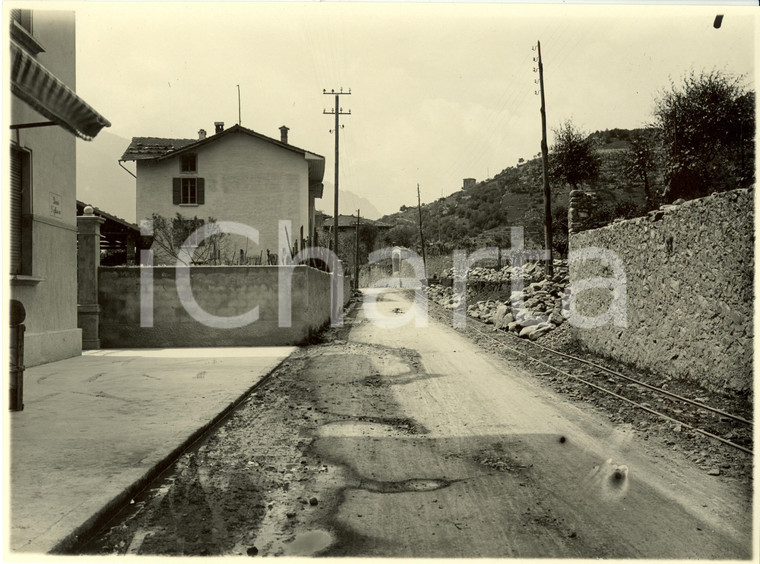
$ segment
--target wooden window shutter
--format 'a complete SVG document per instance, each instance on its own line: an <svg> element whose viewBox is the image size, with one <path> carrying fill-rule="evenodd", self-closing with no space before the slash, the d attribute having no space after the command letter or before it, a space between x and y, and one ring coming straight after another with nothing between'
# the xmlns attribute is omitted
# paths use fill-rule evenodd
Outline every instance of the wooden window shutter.
<svg viewBox="0 0 760 564"><path fill-rule="evenodd" d="M11 274L21 274L22 234L22 191L23 187L22 180L22 171L23 163L21 155L15 150L11 150L11 206L10 221L11 225L10 248L10 252Z"/></svg>
<svg viewBox="0 0 760 564"><path fill-rule="evenodd" d="M196 178L197 198L197 204L201 205L205 203L205 185L204 178Z"/></svg>
<svg viewBox="0 0 760 564"><path fill-rule="evenodd" d="M173 204L178 206L181 202L181 178L173 178Z"/></svg>

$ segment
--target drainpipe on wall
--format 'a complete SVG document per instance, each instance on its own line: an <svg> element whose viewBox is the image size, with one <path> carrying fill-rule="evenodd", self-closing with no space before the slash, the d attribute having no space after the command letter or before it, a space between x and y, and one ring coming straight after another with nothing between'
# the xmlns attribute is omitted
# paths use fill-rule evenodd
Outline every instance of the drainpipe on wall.
<svg viewBox="0 0 760 564"><path fill-rule="evenodd" d="M133 173L122 164L124 161L123 162L120 158L118 161L119 166L122 168L132 176L136 179L137 179L136 175Z"/></svg>

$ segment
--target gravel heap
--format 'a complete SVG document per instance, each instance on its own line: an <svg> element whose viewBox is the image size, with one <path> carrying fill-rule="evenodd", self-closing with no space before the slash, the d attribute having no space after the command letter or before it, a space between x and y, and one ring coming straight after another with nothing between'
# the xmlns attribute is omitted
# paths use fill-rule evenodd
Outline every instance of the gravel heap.
<svg viewBox="0 0 760 564"><path fill-rule="evenodd" d="M563 297L570 292L567 288L569 281L567 261L555 260L554 276L550 279L546 279L542 265L538 263L527 263L519 270L509 265L499 270L480 267L471 269L468 273L467 281L511 282L512 276L521 272L523 276L523 291L512 291L508 302L489 299L471 303L475 296L474 290L468 286L466 293L468 305L466 314L487 323L494 325L494 329L514 332L521 337L534 340L563 324L570 312L563 307ZM435 284L427 286L427 297L447 309L459 307L463 296L453 293L453 288ZM454 274L450 269L444 276Z"/></svg>

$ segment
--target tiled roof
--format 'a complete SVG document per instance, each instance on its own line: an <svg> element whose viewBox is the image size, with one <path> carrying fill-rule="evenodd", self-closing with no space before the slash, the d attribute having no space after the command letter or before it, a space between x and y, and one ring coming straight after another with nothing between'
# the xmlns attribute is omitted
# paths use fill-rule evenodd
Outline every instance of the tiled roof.
<svg viewBox="0 0 760 564"><path fill-rule="evenodd" d="M104 211L93 205L93 209L94 215L99 216L111 221L127 230L138 232L139 228L136 224L132 223ZM82 216L85 206L91 205L79 200L76 200L77 214Z"/></svg>
<svg viewBox="0 0 760 564"><path fill-rule="evenodd" d="M131 161L154 159L159 160L173 157L180 154L184 151L194 151L198 147L214 142L232 133L243 133L291 151L301 154L307 159L310 184L320 183L323 178L325 160L323 156L319 155L263 135L237 124L227 129L203 139L175 139L144 137L133 137L132 141L121 158L122 161Z"/></svg>
<svg viewBox="0 0 760 564"><path fill-rule="evenodd" d="M197 139L173 139L149 137L133 137L132 141L121 158L122 161L131 160L153 159L178 150L197 142Z"/></svg>
<svg viewBox="0 0 760 564"><path fill-rule="evenodd" d="M227 129L203 139L175 139L144 137L133 137L132 141L120 160L133 160L169 158L173 153L181 151L193 145L201 146L215 141L231 133L241 132L281 147L304 155L310 162L310 166L318 166L321 162L321 171L315 170L314 176L321 178L323 173L324 157L287 143L271 138L237 124Z"/></svg>

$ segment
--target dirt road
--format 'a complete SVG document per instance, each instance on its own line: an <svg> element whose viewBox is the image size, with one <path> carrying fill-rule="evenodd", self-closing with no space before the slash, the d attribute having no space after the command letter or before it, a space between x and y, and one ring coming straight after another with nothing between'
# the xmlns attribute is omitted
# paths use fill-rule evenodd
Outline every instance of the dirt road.
<svg viewBox="0 0 760 564"><path fill-rule="evenodd" d="M220 429L197 449L182 456L171 474L140 498L82 551L86 553L375 556L422 557L751 558L751 493L740 481L704 474L675 450L643 441L629 428L623 428L540 387L527 375L430 318L428 327L382 328L370 318L399 319L413 306L402 292L384 292L374 314L367 307L356 311L348 326L322 344L302 349L277 371Z"/></svg>

